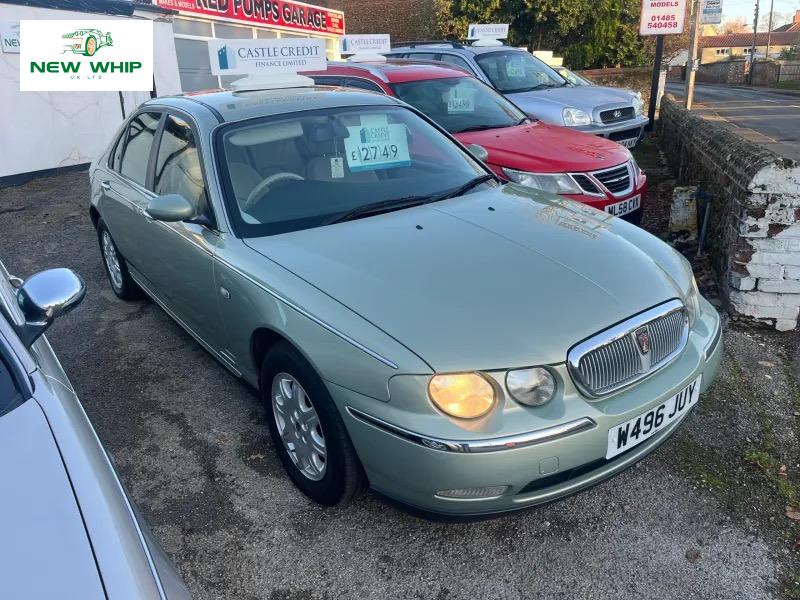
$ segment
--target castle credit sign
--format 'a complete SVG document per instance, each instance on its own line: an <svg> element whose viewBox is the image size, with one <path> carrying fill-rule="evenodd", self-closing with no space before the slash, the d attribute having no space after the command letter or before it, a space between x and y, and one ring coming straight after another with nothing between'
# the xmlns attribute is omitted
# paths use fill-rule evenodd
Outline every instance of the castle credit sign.
<svg viewBox="0 0 800 600"><path fill-rule="evenodd" d="M343 12L323 7L287 0L155 0L159 6L178 11L182 13L234 20L254 25L260 24L283 29L328 35L343 35L345 31Z"/></svg>

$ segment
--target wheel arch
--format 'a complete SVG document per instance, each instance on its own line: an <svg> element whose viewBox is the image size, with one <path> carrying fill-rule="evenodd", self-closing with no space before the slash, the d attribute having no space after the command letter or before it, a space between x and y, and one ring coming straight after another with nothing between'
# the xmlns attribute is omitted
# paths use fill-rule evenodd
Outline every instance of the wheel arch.
<svg viewBox="0 0 800 600"><path fill-rule="evenodd" d="M93 204L89 210L89 214L93 225L95 229L97 229L98 223L101 217L99 211Z"/></svg>

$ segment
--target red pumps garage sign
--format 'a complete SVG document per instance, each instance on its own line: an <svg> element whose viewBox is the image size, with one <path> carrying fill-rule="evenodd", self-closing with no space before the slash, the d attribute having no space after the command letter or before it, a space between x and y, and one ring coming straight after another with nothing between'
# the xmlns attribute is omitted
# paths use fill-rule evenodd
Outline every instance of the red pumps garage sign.
<svg viewBox="0 0 800 600"><path fill-rule="evenodd" d="M304 32L337 35L344 35L344 13L326 8L287 0L155 0L159 6L185 13L237 20L251 24L260 24Z"/></svg>

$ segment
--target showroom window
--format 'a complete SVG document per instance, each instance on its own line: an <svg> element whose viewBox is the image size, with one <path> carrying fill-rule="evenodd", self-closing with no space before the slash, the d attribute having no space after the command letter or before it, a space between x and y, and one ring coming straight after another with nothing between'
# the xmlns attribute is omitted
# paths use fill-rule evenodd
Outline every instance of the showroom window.
<svg viewBox="0 0 800 600"><path fill-rule="evenodd" d="M230 39L308 38L312 36L306 34L281 31L267 28L216 22L181 17L173 19L173 27L181 87L184 92L207 90L221 88L242 77L237 75L217 76L212 74L207 44L208 40L213 38ZM326 57L330 60L338 59L338 38L325 38Z"/></svg>
<svg viewBox="0 0 800 600"><path fill-rule="evenodd" d="M148 165L152 144L160 119L160 113L143 113L136 116L130 123L125 141L120 166L120 173L140 185L145 186Z"/></svg>

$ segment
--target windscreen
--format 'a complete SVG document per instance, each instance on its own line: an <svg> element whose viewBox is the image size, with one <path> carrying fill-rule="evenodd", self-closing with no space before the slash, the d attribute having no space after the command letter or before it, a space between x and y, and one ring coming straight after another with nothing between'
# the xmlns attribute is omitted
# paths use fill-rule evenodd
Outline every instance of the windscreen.
<svg viewBox="0 0 800 600"><path fill-rule="evenodd" d="M476 55L476 60L495 88L503 93L514 93L554 87L562 87L566 85L566 81L547 65L527 52L510 50L504 51L492 52Z"/></svg>
<svg viewBox="0 0 800 600"><path fill-rule="evenodd" d="M455 78L420 80L391 85L397 97L418 109L452 134L483 129L511 127L523 123L528 117L501 95L472 77L453 77Z"/></svg>
<svg viewBox="0 0 800 600"><path fill-rule="evenodd" d="M461 187L477 177L487 173L483 167L432 125L407 108L390 106L350 107L308 111L233 124L220 130L221 166L226 186L226 202L238 233L243 237L260 237L326 225L361 207L421 197L433 197Z"/></svg>

